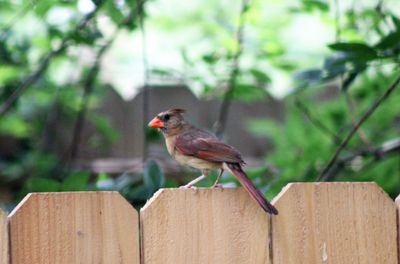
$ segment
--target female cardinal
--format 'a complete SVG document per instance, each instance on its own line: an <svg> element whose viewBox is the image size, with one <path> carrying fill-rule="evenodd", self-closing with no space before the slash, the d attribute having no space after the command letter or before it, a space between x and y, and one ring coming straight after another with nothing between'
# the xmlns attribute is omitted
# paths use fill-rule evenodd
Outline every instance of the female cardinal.
<svg viewBox="0 0 400 264"><path fill-rule="evenodd" d="M180 164L185 165L201 170L202 175L184 186L189 188L201 180L207 177L209 170L215 170L219 169L220 173L215 182L213 187L217 186L219 180L224 170L228 171L237 178L242 185L266 212L272 214L278 214L277 209L266 200L263 195L255 186L242 169L242 165L245 163L242 158L240 153L233 147L222 142L212 134L197 128L185 122L182 114L186 110L175 108L160 113L150 121L149 126L153 128L157 128L161 130L165 138L167 149L170 155L177 160Z"/></svg>

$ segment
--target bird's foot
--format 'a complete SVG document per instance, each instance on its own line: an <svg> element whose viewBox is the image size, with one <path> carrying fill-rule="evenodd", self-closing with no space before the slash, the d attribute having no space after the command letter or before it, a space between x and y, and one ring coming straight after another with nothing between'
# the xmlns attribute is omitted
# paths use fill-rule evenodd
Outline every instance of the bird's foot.
<svg viewBox="0 0 400 264"><path fill-rule="evenodd" d="M215 184L214 184L210 187L213 188L218 188L223 189L224 188L222 184L217 183Z"/></svg>
<svg viewBox="0 0 400 264"><path fill-rule="evenodd" d="M181 189L197 189L197 187L192 184L187 184L182 186L178 187Z"/></svg>

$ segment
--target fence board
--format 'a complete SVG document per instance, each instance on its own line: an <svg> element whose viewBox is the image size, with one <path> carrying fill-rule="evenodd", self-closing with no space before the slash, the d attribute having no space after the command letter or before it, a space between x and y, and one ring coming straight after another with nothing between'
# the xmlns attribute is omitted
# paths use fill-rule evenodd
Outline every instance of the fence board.
<svg viewBox="0 0 400 264"><path fill-rule="evenodd" d="M141 225L142 257L143 263L159 264L202 263L234 264L238 263L243 264L268 263L269 253L269 223L267 214L255 203L243 189L165 189L159 190L141 211L140 216Z"/></svg>
<svg viewBox="0 0 400 264"><path fill-rule="evenodd" d="M398 260L399 264L400 264L400 195L396 198L395 202L397 206L398 217L397 218L398 222L397 225L398 237L397 235L398 239Z"/></svg>
<svg viewBox="0 0 400 264"><path fill-rule="evenodd" d="M117 192L77 192L75 193L37 193L28 195L9 216L11 244L11 259L13 264L62 263L68 264L77 263L139 263L138 214Z"/></svg>
<svg viewBox="0 0 400 264"><path fill-rule="evenodd" d="M396 233L396 209L392 200L374 183L306 183L298 184L294 183L287 186L274 200L275 204L280 213L273 221L273 264L310 263L339 263L343 264L366 263L377 264L375 263L397 264Z"/></svg>
<svg viewBox="0 0 400 264"><path fill-rule="evenodd" d="M7 264L8 262L8 243L7 224L7 218L5 213L0 209L0 264Z"/></svg>

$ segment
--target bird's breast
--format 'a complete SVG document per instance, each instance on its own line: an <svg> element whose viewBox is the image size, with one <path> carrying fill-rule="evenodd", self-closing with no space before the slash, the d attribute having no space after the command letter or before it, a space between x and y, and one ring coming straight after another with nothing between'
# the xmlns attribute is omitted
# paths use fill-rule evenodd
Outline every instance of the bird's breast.
<svg viewBox="0 0 400 264"><path fill-rule="evenodd" d="M188 166L201 170L206 170L204 169L211 170L216 170L222 168L222 163L216 162L212 162L201 159L191 156L184 155L180 153L176 150L173 156L177 162L181 164L182 165Z"/></svg>
<svg viewBox="0 0 400 264"><path fill-rule="evenodd" d="M222 168L222 163L216 162L212 162L191 156L185 155L176 150L175 145L176 140L176 136L171 136L166 138L166 146L169 153L178 163L185 166L189 166L200 170L208 169L209 170L216 170Z"/></svg>
<svg viewBox="0 0 400 264"><path fill-rule="evenodd" d="M175 147L176 137L174 136L172 137L167 137L165 143L166 141L166 146L169 154L174 157L175 153Z"/></svg>

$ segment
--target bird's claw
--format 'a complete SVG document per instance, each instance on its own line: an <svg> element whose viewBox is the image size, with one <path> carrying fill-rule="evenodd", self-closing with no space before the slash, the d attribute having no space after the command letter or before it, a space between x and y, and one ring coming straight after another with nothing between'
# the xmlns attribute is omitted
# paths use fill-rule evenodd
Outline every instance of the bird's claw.
<svg viewBox="0 0 400 264"><path fill-rule="evenodd" d="M178 188L183 189L195 189L193 190L197 189L197 187L193 185L189 184L181 186Z"/></svg>
<svg viewBox="0 0 400 264"><path fill-rule="evenodd" d="M222 184L216 183L217 184L213 184L211 188L218 188L223 189L224 188Z"/></svg>

